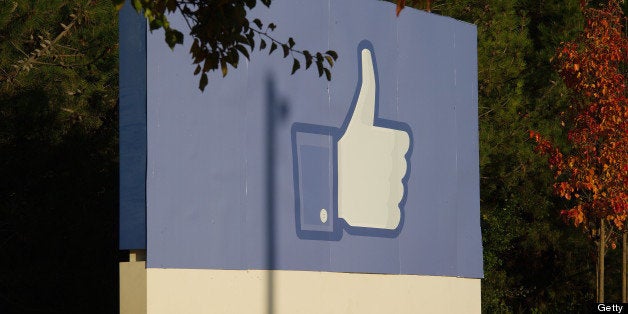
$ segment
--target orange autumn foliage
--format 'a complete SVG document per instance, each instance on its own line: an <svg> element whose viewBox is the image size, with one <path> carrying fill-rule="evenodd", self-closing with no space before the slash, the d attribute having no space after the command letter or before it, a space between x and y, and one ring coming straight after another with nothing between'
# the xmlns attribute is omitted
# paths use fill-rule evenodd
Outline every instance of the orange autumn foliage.
<svg viewBox="0 0 628 314"><path fill-rule="evenodd" d="M406 0L396 0L396 14L397 18L399 16L401 11L405 8L406 4ZM432 0L427 0L424 5L425 11L430 12L431 12L431 6ZM420 8L419 7L418 5L420 1L410 1L409 7L410 6L412 6L416 8Z"/></svg>
<svg viewBox="0 0 628 314"><path fill-rule="evenodd" d="M397 0L396 12L396 16L398 17L402 9L403 10L405 6L405 0Z"/></svg>
<svg viewBox="0 0 628 314"><path fill-rule="evenodd" d="M557 195L573 202L574 206L560 213L577 226L591 220L604 218L612 222L621 230L628 210L628 108L626 88L626 78L621 71L621 66L625 66L628 59L628 40L622 28L623 18L621 8L616 0L611 0L601 9L587 8L583 10L586 20L584 29L576 40L562 44L558 49L555 60L559 73L568 88L574 92L570 112L566 113L570 122L567 137L571 150L565 155L549 141L541 136L538 132L530 131L530 137L536 141L536 151L547 156L555 177L554 191Z"/></svg>

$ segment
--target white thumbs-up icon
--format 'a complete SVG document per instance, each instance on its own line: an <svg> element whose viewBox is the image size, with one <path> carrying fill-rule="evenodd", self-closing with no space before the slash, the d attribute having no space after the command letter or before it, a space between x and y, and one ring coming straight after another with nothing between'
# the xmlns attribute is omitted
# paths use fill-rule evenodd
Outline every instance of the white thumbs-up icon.
<svg viewBox="0 0 628 314"><path fill-rule="evenodd" d="M405 131L382 127L374 125L377 83L374 71L373 57L369 49L362 49L361 54L362 80L354 110L351 116L346 130L338 142L338 216L343 219L351 226L387 229L395 229L399 224L401 216L399 204L404 194L402 179L406 175L407 166L405 155L409 149L410 141L409 135Z"/></svg>
<svg viewBox="0 0 628 314"><path fill-rule="evenodd" d="M338 128L302 123L294 123L292 128L293 144L297 234L303 238L338 239L342 236L339 230L344 221L345 228L349 233L394 236L400 231L409 166L408 162L411 151L411 133L408 125L401 122L378 118L378 80L375 60L372 45L364 40L358 47L358 79L357 90L342 127ZM324 233L333 233L337 235L325 238Z"/></svg>

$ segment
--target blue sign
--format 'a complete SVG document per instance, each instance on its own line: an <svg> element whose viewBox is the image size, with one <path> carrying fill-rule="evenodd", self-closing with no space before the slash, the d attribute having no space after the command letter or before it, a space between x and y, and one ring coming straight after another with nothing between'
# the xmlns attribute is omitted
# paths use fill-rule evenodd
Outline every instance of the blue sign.
<svg viewBox="0 0 628 314"><path fill-rule="evenodd" d="M119 127L120 185L120 201L119 248L125 250L146 248L146 157L147 152L146 141L146 36L147 29L145 19L136 13L130 5L124 5L120 12L119 21L119 46L120 52L119 71L120 75L119 104Z"/></svg>
<svg viewBox="0 0 628 314"><path fill-rule="evenodd" d="M353 0L276 0L269 9L260 6L248 15L278 25L272 36L280 40L295 37L298 48L312 51L333 49L339 54L330 83L318 77L314 71L302 70L291 76L291 61L259 50L251 54L251 62L242 61L237 69L230 69L227 77L211 76L205 92L200 92L189 53L190 38L173 52L164 44L162 31L147 34L146 125L146 196L147 268L268 269L432 275L482 278L482 255L479 210L479 184L476 28L470 24L408 8L397 18L392 4L379 1ZM187 26L180 17L172 16L171 25L183 31Z"/></svg>

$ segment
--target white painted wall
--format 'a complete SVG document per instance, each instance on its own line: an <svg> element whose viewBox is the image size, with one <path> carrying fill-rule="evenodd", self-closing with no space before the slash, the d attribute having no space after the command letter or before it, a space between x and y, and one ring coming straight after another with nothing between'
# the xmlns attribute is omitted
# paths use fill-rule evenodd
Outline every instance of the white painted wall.
<svg viewBox="0 0 628 314"><path fill-rule="evenodd" d="M274 314L317 313L481 313L480 279L431 276L368 274L301 271L273 271ZM159 269L150 267L147 271L147 311L151 314L191 313L268 313L268 271L258 270Z"/></svg>

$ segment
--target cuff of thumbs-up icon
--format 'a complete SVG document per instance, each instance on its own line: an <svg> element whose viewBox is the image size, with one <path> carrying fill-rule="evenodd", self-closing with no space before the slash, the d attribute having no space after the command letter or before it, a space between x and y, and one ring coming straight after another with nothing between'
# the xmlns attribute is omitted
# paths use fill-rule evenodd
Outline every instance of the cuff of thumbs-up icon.
<svg viewBox="0 0 628 314"><path fill-rule="evenodd" d="M396 237L403 227L404 207L407 194L406 187L410 172L409 160L412 150L412 133L410 127L402 122L378 118L379 100L378 79L374 48L370 42L362 41L358 46L358 83L352 103L341 128L296 122L292 126L293 172L295 190L295 213L297 234L300 238L330 240L340 240L343 229L351 234L390 237Z"/></svg>

